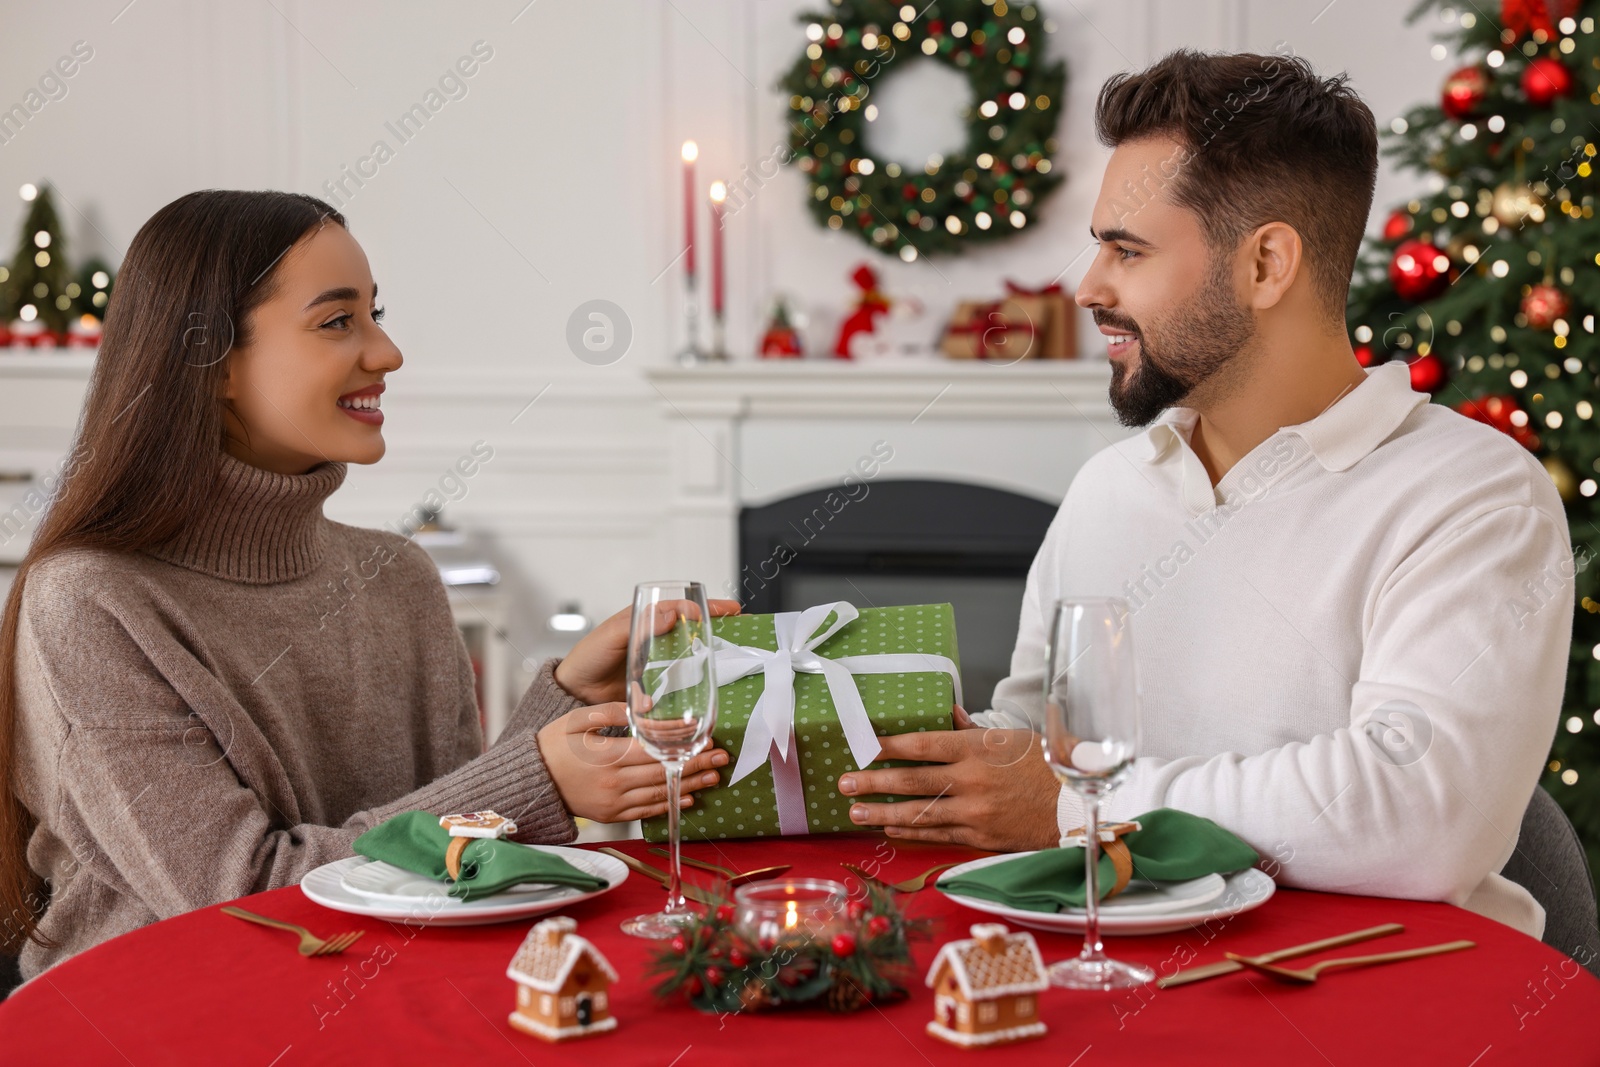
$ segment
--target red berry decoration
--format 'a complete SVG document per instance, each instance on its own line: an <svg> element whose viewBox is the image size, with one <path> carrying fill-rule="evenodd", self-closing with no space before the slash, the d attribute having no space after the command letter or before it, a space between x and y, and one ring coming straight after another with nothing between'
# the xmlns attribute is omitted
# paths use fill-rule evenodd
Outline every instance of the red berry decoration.
<svg viewBox="0 0 1600 1067"><path fill-rule="evenodd" d="M1417 240L1407 240L1395 249L1388 271L1389 278L1399 296L1410 302L1419 303L1432 298L1448 286L1450 261L1444 252L1431 244Z"/></svg>
<svg viewBox="0 0 1600 1067"><path fill-rule="evenodd" d="M710 986L715 987L721 985L724 975L720 967L714 965L707 967L705 974L705 980Z"/></svg>
<svg viewBox="0 0 1600 1067"><path fill-rule="evenodd" d="M734 909L732 905L724 904L718 906L715 911L715 917L718 922L724 924L731 923L734 917Z"/></svg>
<svg viewBox="0 0 1600 1067"><path fill-rule="evenodd" d="M671 950L682 955L688 948L688 943L682 935L678 935L673 937L669 943Z"/></svg>
<svg viewBox="0 0 1600 1067"><path fill-rule="evenodd" d="M1566 66L1553 57L1541 57L1531 61L1524 70L1521 81L1522 90L1531 104L1541 107L1549 107L1555 99L1570 95L1574 86L1574 78Z"/></svg>
<svg viewBox="0 0 1600 1067"><path fill-rule="evenodd" d="M1430 393L1434 392L1444 384L1446 376L1445 364L1436 356L1430 353L1413 359L1409 365L1412 388L1417 391Z"/></svg>
<svg viewBox="0 0 1600 1067"><path fill-rule="evenodd" d="M891 926L889 918L883 915L875 915L867 922L867 931L870 937L878 937L888 932Z"/></svg>
<svg viewBox="0 0 1600 1067"><path fill-rule="evenodd" d="M1383 239L1390 241L1396 241L1401 239L1413 229L1413 216L1406 210L1396 210L1386 220L1382 231Z"/></svg>
<svg viewBox="0 0 1600 1067"><path fill-rule="evenodd" d="M1487 97L1490 86L1488 75L1479 67L1465 67L1455 71L1447 77L1442 90L1440 105L1445 114L1459 121L1467 119L1477 114Z"/></svg>
<svg viewBox="0 0 1600 1067"><path fill-rule="evenodd" d="M859 921L867 912L867 906L865 902L861 900L851 900L847 905L847 914L851 920Z"/></svg>
<svg viewBox="0 0 1600 1067"><path fill-rule="evenodd" d="M690 976L685 985L685 991L690 998L698 997L703 992L703 986L698 976Z"/></svg>
<svg viewBox="0 0 1600 1067"><path fill-rule="evenodd" d="M851 956L857 951L857 938L849 932L841 932L834 937L831 944L832 950L835 955L844 958Z"/></svg>
<svg viewBox="0 0 1600 1067"><path fill-rule="evenodd" d="M1570 301L1565 292L1553 285L1541 284L1532 287L1528 294L1521 301L1520 309L1530 328L1545 330L1552 328L1556 320L1566 317L1570 309Z"/></svg>
<svg viewBox="0 0 1600 1067"><path fill-rule="evenodd" d="M728 961L729 965L740 970L748 964L748 958L744 952L736 948L730 951L728 955Z"/></svg>

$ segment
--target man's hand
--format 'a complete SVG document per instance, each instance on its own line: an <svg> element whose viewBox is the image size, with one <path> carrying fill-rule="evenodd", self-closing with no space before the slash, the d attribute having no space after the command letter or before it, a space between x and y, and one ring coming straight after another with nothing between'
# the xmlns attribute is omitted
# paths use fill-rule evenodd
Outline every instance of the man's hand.
<svg viewBox="0 0 1600 1067"><path fill-rule="evenodd" d="M548 723L538 732L537 742L550 776L570 814L602 822L621 822L663 815L668 808L664 768L631 737L613 737L596 732L604 728L626 725L625 705L614 703L578 708ZM713 768L727 765L728 752L716 749L701 753L685 765L682 782L684 807L688 806L691 790L715 785L720 777Z"/></svg>
<svg viewBox="0 0 1600 1067"><path fill-rule="evenodd" d="M1021 851L1054 847L1060 839L1055 817L1060 785L1042 758L1042 739L1031 730L1008 730L972 727L963 710L956 708L957 731L912 733L882 737L882 758L924 761L935 765L849 772L839 779L840 792L847 796L877 793L931 798L895 803L856 803L850 809L851 820L864 827L882 826L891 838L963 844L991 851Z"/></svg>
<svg viewBox="0 0 1600 1067"><path fill-rule="evenodd" d="M587 634L556 667L555 680L567 693L590 704L599 704L626 699L624 678L632 608L625 608L604 621ZM674 623L686 602L664 601L658 607L659 632L663 632ZM712 617L740 614L740 604L730 600L709 600L708 604Z"/></svg>

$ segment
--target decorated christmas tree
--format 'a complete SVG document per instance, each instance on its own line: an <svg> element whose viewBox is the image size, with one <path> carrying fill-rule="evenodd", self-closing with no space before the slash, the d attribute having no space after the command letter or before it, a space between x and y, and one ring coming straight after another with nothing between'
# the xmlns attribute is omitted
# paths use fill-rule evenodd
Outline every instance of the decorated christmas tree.
<svg viewBox="0 0 1600 1067"><path fill-rule="evenodd" d="M37 187L24 186L23 196L30 202L20 230L17 250L6 272L0 297L0 311L25 323L40 322L53 333L64 336L73 314L73 305L80 288L74 280L67 264L64 233L54 206L50 186Z"/></svg>
<svg viewBox="0 0 1600 1067"><path fill-rule="evenodd" d="M1426 193L1388 214L1379 238L1365 248L1352 289L1347 318L1358 357L1367 365L1394 360L1409 362L1413 386L1439 402L1506 432L1540 459L1565 503L1575 561L1577 602L1563 712L1542 783L1569 813L1590 852L1591 866L1600 871L1600 572L1600 513L1596 497L1600 466L1597 381L1600 363L1594 316L1600 308L1600 224L1595 218L1600 69L1600 0L1508 0L1456 7L1447 0L1423 0L1409 17L1440 20L1440 45L1454 52L1458 68L1444 80L1439 104L1419 107L1392 122L1386 153L1427 176Z"/></svg>

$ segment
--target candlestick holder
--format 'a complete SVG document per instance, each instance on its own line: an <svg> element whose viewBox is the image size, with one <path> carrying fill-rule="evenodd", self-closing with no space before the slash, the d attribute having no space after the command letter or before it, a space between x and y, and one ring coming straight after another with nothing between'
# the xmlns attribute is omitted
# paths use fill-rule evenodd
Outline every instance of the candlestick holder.
<svg viewBox="0 0 1600 1067"><path fill-rule="evenodd" d="M714 309L712 313L712 339L711 348L706 358L711 361L728 361L728 356L725 345L725 317L722 309Z"/></svg>
<svg viewBox="0 0 1600 1067"><path fill-rule="evenodd" d="M692 365L708 362L711 356L699 346L698 327L698 305L696 293L697 288L694 274L689 274L685 281L685 307L686 339L685 346L675 355L676 362L682 365Z"/></svg>

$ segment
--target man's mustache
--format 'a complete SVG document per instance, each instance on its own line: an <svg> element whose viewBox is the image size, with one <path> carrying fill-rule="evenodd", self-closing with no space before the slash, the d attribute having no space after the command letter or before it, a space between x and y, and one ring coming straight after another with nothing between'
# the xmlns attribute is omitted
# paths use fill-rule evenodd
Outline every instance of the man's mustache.
<svg viewBox="0 0 1600 1067"><path fill-rule="evenodd" d="M1139 335L1140 331L1136 324L1130 320L1126 320L1096 308L1092 313L1094 321L1097 326L1104 326L1108 325L1116 329L1123 330L1132 335Z"/></svg>

